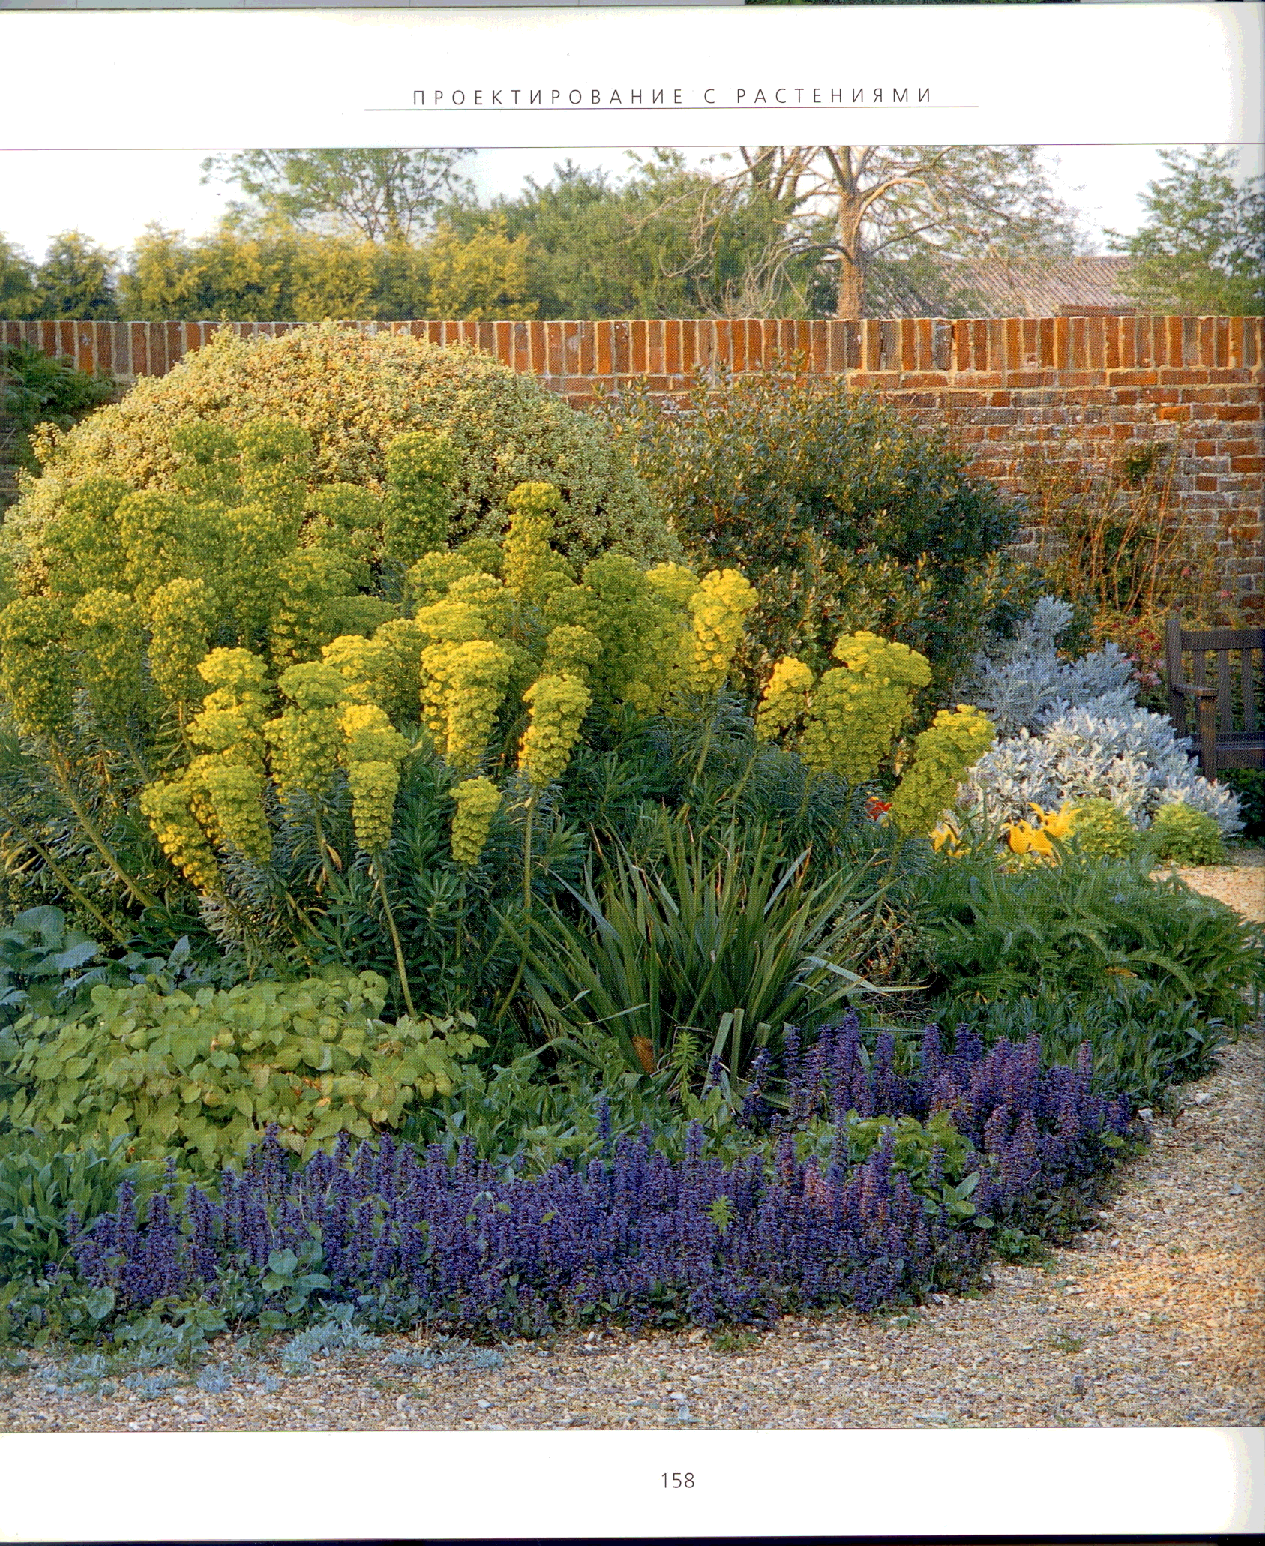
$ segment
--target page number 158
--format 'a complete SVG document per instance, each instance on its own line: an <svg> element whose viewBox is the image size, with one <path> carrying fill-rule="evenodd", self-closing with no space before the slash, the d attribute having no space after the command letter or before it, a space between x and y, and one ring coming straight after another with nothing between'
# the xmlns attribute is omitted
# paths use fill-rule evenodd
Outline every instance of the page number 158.
<svg viewBox="0 0 1265 1546"><path fill-rule="evenodd" d="M667 1472L661 1473L661 1480L664 1488L673 1490L682 1489L693 1489L695 1485L694 1473L688 1472Z"/></svg>

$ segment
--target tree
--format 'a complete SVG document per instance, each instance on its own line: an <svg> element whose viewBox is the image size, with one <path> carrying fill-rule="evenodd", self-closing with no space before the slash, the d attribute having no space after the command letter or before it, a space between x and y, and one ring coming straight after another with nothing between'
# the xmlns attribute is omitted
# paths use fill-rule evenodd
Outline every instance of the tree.
<svg viewBox="0 0 1265 1546"><path fill-rule="evenodd" d="M35 266L24 251L0 236L0 319L19 319L31 316L39 304L35 284Z"/></svg>
<svg viewBox="0 0 1265 1546"><path fill-rule="evenodd" d="M41 318L112 319L118 316L114 279L117 253L106 250L76 229L55 236L36 275L38 298L37 316Z"/></svg>
<svg viewBox="0 0 1265 1546"><path fill-rule="evenodd" d="M382 248L357 236L323 235L273 223L250 223L236 214L228 216L217 229L188 243L182 234L150 224L138 242L120 286L128 313L139 318L320 321L327 317L376 316L372 306Z"/></svg>
<svg viewBox="0 0 1265 1546"><path fill-rule="evenodd" d="M1259 315L1265 311L1265 178L1256 177L1240 183L1234 177L1238 152L1209 145L1197 154L1181 149L1158 152L1170 176L1152 181L1139 197L1148 214L1147 224L1131 237L1109 231L1114 249L1128 254L1132 261L1119 286L1148 310L1169 313L1239 315Z"/></svg>
<svg viewBox="0 0 1265 1546"><path fill-rule="evenodd" d="M779 247L785 217L757 188L737 189L705 170L688 168L680 151L659 148L651 157L632 156L632 170L621 180L602 170L588 171L569 161L555 166L553 179L543 185L530 178L517 198L496 200L490 210L459 200L444 216L464 239L500 220L508 238L526 240L527 291L545 318L568 318L780 314L804 314L807 276L795 274L795 259Z"/></svg>
<svg viewBox="0 0 1265 1546"><path fill-rule="evenodd" d="M952 285L954 261L985 256L1067 256L1078 250L1076 212L1057 197L1038 159L1038 146L741 146L742 169L729 177L731 188L761 188L787 216L782 238L785 249L814 257L832 282L834 315L857 319L867 312L867 291L885 269L890 284L902 265L910 265L910 279L926 287L933 274L940 290Z"/></svg>
<svg viewBox="0 0 1265 1546"><path fill-rule="evenodd" d="M228 216L217 229L193 240L151 223L138 241L119 285L127 314L140 319L321 321L327 317L395 320L429 316L476 319L488 316L523 318L535 313L526 299L525 239L510 241L494 223L460 242L444 224L417 243L381 244L358 235L309 232L275 221L249 222L238 213Z"/></svg>
<svg viewBox="0 0 1265 1546"><path fill-rule="evenodd" d="M225 156L208 157L202 164L204 183L215 176L238 185L266 216L278 217L291 224L360 235L374 242L398 243L414 240L430 226L440 203L466 187L455 168L469 152L461 149L387 149L248 150Z"/></svg>

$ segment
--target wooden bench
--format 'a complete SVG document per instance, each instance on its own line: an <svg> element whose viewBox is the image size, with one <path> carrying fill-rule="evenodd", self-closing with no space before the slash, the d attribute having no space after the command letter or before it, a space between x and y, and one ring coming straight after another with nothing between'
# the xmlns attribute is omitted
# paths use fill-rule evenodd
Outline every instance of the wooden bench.
<svg viewBox="0 0 1265 1546"><path fill-rule="evenodd" d="M1265 706L1262 701L1265 678L1265 628L1233 629L1228 628L1184 629L1176 616L1166 622L1164 657L1170 716L1179 734L1194 734L1202 773L1213 781L1220 767L1265 767ZM1188 706L1194 710L1194 725L1187 731ZM1231 663L1234 653L1240 657L1236 666ZM1213 657L1210 671L1207 657Z"/></svg>

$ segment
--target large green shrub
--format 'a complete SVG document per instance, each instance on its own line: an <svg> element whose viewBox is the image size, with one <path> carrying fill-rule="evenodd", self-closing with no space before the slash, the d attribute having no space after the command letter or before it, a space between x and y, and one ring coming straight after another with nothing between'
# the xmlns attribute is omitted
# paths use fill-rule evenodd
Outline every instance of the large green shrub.
<svg viewBox="0 0 1265 1546"><path fill-rule="evenodd" d="M999 871L991 853L938 860L927 875L925 935L933 968L933 986L953 997L1005 1003L1045 995L1053 1000L1124 999L1131 1017L1167 1036L1166 1023L1192 1005L1200 1017L1238 1030L1252 1014L1244 990L1265 985L1259 926L1245 921L1227 905L1195 893L1176 878L1152 879L1147 874L1154 857L1146 851L1130 862L1076 853L1073 845L1059 862Z"/></svg>
<svg viewBox="0 0 1265 1546"><path fill-rule="evenodd" d="M583 558L615 546L644 559L675 557L677 548L627 459L598 425L537 382L467 348L440 348L402 333L362 334L325 323L272 338L240 338L225 329L162 377L142 377L123 400L39 447L44 474L28 483L9 521L8 542L19 556L61 507L68 491L90 476L120 478L132 489L167 492L177 487L172 432L191 417L237 430L260 418L284 418L311 435L316 483L350 483L380 493L385 481L387 448L400 434L423 431L446 434L457 456L453 536L501 535L507 495L520 481L548 480L562 491L556 541Z"/></svg>
<svg viewBox="0 0 1265 1546"><path fill-rule="evenodd" d="M939 690L977 646L983 627L997 618L1016 582L999 553L1015 531L1016 516L989 483L967 475L964 461L939 434L928 432L876 398L850 391L842 378L826 382L774 371L737 377L717 390L700 380L684 410L661 407L644 391L625 392L605 409L637 471L645 478L692 559L739 567L760 592L746 664L762 678L773 660L790 653L821 671L837 636L864 628L909 645L932 661Z"/></svg>
<svg viewBox="0 0 1265 1546"><path fill-rule="evenodd" d="M0 1115L13 1126L65 1134L72 1144L131 1135L137 1158L176 1155L203 1171L215 1172L230 1158L239 1158L275 1124L280 1143L305 1155L344 1132L361 1137L399 1124L412 1105L451 1090L457 1063L481 1044L470 1017L386 1023L377 1018L386 1001L387 982L373 973L287 983L263 982L229 989L163 993L146 984L125 989L95 988L90 1011L71 1020L24 1017L0 1045L3 1072L11 1089Z"/></svg>
<svg viewBox="0 0 1265 1546"><path fill-rule="evenodd" d="M1150 844L1158 858L1180 865L1201 866L1225 864L1228 857L1221 831L1213 817L1180 801L1172 801L1159 806L1149 831Z"/></svg>

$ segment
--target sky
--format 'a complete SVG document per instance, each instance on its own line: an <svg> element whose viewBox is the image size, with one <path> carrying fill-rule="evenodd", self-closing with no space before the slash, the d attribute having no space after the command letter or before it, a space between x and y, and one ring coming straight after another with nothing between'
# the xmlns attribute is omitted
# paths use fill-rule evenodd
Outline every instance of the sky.
<svg viewBox="0 0 1265 1546"><path fill-rule="evenodd" d="M125 252L151 220L194 237L213 227L238 190L222 182L201 183L202 152L184 150L132 151L96 150L56 151L0 150L0 235L40 261L53 234L76 228L109 249ZM1104 225L1129 234L1144 222L1144 212L1137 198L1150 181L1165 174L1155 146L1137 145L1047 147L1045 153L1058 193L1081 212L1093 252L1109 251ZM618 175L628 167L625 148L570 150L565 148L482 150L465 165L482 199L517 193L527 175L547 183L555 163L570 158L585 168L603 166ZM1244 176L1262 171L1262 146L1243 149L1238 167ZM698 147L687 152L692 163L719 153L720 147Z"/></svg>

